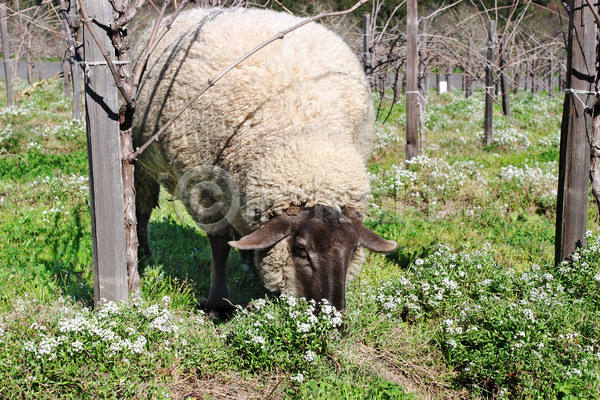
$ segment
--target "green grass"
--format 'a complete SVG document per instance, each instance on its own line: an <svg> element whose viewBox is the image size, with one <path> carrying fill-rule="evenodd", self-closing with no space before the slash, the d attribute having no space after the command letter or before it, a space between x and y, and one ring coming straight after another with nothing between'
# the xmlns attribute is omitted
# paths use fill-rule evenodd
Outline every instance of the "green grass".
<svg viewBox="0 0 600 400"><path fill-rule="evenodd" d="M61 81L47 80L30 89L20 81L18 108L0 112L0 307L0 398L219 398L228 397L313 399L510 398L598 398L600 366L600 304L597 287L600 276L600 243L593 205L588 208L589 246L569 264L553 267L558 141L562 99L524 93L511 97L513 117L508 120L495 110L496 141L489 147L482 146L483 93L464 100L460 91L430 96L425 117L426 155L410 163L404 164L405 109L402 99L383 124L391 104L384 100L377 125L377 146L368 164L374 194L367 225L387 238L397 240L400 248L391 255L369 254L363 270L348 289L343 331L336 330L335 313L310 320L310 304L267 294L255 271L243 265L237 251L230 255L229 288L239 312L228 322L213 322L197 309L210 285L210 255L207 236L197 228L181 204L163 193L150 223L153 257L140 265L143 297L127 305L109 305L96 312L89 311L93 297L92 255L85 131L81 124L69 122L70 102L62 97Z"/></svg>

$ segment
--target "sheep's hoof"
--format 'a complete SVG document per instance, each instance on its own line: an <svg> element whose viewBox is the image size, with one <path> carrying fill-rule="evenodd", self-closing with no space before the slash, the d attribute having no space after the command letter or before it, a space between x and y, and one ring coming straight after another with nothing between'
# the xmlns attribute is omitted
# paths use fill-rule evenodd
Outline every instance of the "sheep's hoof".
<svg viewBox="0 0 600 400"><path fill-rule="evenodd" d="M211 301L207 297L199 300L199 308L205 312L211 320L216 321L226 321L232 318L235 311L235 307L227 301L222 300L217 302Z"/></svg>

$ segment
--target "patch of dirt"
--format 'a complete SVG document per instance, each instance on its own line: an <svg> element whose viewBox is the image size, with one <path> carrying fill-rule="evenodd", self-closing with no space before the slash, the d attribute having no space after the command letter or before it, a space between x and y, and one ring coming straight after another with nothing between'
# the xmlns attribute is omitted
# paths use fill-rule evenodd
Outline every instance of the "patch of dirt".
<svg viewBox="0 0 600 400"><path fill-rule="evenodd" d="M454 373L445 366L440 353L435 351L431 346L426 344L430 338L421 337L417 339L410 337L415 332L406 332L401 329L396 329L390 333L389 337L384 341L390 343L389 347L376 348L360 343L349 343L348 347L343 350L343 356L367 372L379 376L384 380L396 383L406 389L407 392L415 394L419 399L452 400L459 400L472 398L466 389L456 389L452 387L451 380Z"/></svg>
<svg viewBox="0 0 600 400"><path fill-rule="evenodd" d="M285 397L285 388L289 379L285 376L272 375L272 376L253 377L245 378L233 373L227 375L202 377L194 376L182 377L174 384L171 387L175 399L202 399L237 400L260 400L281 399Z"/></svg>

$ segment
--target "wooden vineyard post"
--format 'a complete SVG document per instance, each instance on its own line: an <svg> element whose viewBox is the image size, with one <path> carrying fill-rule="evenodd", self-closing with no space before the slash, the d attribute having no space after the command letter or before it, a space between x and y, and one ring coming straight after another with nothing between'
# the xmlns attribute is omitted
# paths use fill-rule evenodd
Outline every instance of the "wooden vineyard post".
<svg viewBox="0 0 600 400"><path fill-rule="evenodd" d="M6 0L0 0L0 31L2 43L3 60L7 91L7 107L15 107L14 93L13 74L10 56L10 52L9 39L7 25L6 4Z"/></svg>
<svg viewBox="0 0 600 400"><path fill-rule="evenodd" d="M396 69L395 73L394 90L394 98L396 102L397 102L400 96L402 89L401 90L402 85L401 81L403 80L401 77L401 73L400 69Z"/></svg>
<svg viewBox="0 0 600 400"><path fill-rule="evenodd" d="M594 89L596 61L596 26L592 12L585 4L584 0L571 0L570 7L569 31L567 46L567 69L565 95L561 133L557 206L555 257L556 264L568 259L576 248L585 245L585 238L589 184L590 148L588 140L592 126L592 117L589 111L593 106L595 95Z"/></svg>
<svg viewBox="0 0 600 400"><path fill-rule="evenodd" d="M548 93L551 98L554 94L554 81L553 77L554 69L554 65L552 55L552 53L550 53L549 63L548 84Z"/></svg>
<svg viewBox="0 0 600 400"><path fill-rule="evenodd" d="M406 160L410 160L419 155L418 114L418 65L417 42L417 7L416 0L407 0L407 51L406 90Z"/></svg>
<svg viewBox="0 0 600 400"><path fill-rule="evenodd" d="M465 79L465 86L464 90L465 98L469 98L472 96L473 84L473 79L471 75L468 71L465 71L466 76ZM472 55L472 49L473 45L471 40L468 41L467 60L467 64L469 69L472 69L472 61L471 63Z"/></svg>
<svg viewBox="0 0 600 400"><path fill-rule="evenodd" d="M73 83L73 102L72 119L80 121L81 119L81 77L82 75L80 66L76 63L81 60L78 61L73 53L70 58L71 75ZM69 23L73 31L76 32L79 24L76 9L75 0L69 0ZM77 35L74 35L73 40L77 41Z"/></svg>
<svg viewBox="0 0 600 400"><path fill-rule="evenodd" d="M128 295L124 217L123 212L123 185L122 181L119 130L118 98L115 82L101 53L86 26L84 32L84 57L87 70L85 83L88 149L88 156L90 171L91 216L92 226L94 282L94 303L97 307L101 300L116 301L126 300ZM113 20L112 8L107 6L104 0L85 0L85 5L93 26L100 32L104 33ZM99 38L105 48L114 56L114 51L109 36L100 33Z"/></svg>
<svg viewBox="0 0 600 400"><path fill-rule="evenodd" d="M486 80L485 83L485 105L484 128L484 141L485 145L490 146L493 141L493 129L494 89L495 91L493 75L494 56L496 44L496 36L495 31L496 26L495 21L489 20L487 27L488 34L487 49Z"/></svg>
<svg viewBox="0 0 600 400"><path fill-rule="evenodd" d="M524 84L523 91L527 92L529 90L528 87L530 78L529 69L529 61L526 60L524 63L525 67L523 72L524 76Z"/></svg>
<svg viewBox="0 0 600 400"><path fill-rule="evenodd" d="M510 117L510 90L507 73L507 69L505 60L505 56L504 52L506 48L505 43L505 38L504 35L500 44L500 49L499 53L500 57L499 61L500 77L501 90L502 102L502 108L504 116Z"/></svg>
<svg viewBox="0 0 600 400"><path fill-rule="evenodd" d="M362 54L364 70L368 75L370 65L370 50L369 52L370 46L370 14L363 14L362 38L363 51Z"/></svg>
<svg viewBox="0 0 600 400"><path fill-rule="evenodd" d="M439 94L441 93L441 69L438 60L438 64L436 67L436 80L435 78L436 86L436 93Z"/></svg>

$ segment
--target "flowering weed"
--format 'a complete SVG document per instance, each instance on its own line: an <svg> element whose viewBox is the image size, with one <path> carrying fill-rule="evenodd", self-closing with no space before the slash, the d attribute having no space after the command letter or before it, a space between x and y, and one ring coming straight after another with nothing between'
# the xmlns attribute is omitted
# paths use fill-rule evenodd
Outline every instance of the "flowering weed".
<svg viewBox="0 0 600 400"><path fill-rule="evenodd" d="M584 398L597 392L600 388L592 383L600 380L600 340L597 287L600 280L600 238L589 237L589 246L574 254L573 262L561 264L559 268L534 266L529 270L519 273L513 270L501 270L494 260L494 252L488 245L477 251L454 253L443 247L424 259L416 259L412 268L397 280L385 282L372 294L371 301L376 304L379 312L387 316L416 322L432 319L439 321L438 340L448 360L459 372L457 380L483 395L553 398L565 393L566 387Z"/></svg>
<svg viewBox="0 0 600 400"><path fill-rule="evenodd" d="M196 371L210 365L212 371L217 371L223 364L219 361L224 353L218 337L210 332L203 316L189 316L185 319L171 313L168 307L170 299L166 297L161 303L147 303L140 299L127 303L106 303L96 312L62 301L56 309L36 305L35 301L27 298L17 300L14 305L14 317L1 321L0 354L4 361L0 365L0 393L14 393L16 398L95 398L99 396L113 398L128 398L140 393L140 388L147 398L164 398L169 394L164 389L180 371ZM50 392L46 391L49 386L54 389ZM163 374L170 369L171 375Z"/></svg>
<svg viewBox="0 0 600 400"><path fill-rule="evenodd" d="M240 311L234 319L235 327L227 336L228 348L238 360L243 369L270 371L287 371L295 374L293 379L301 383L306 378L310 377L315 369L310 367L319 359L328 356L328 341L337 334L342 324L342 315L324 300L319 306L315 302L283 296L272 301L256 300L247 308Z"/></svg>

